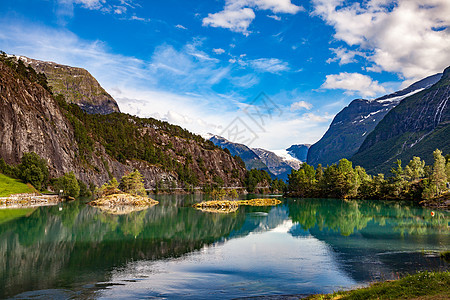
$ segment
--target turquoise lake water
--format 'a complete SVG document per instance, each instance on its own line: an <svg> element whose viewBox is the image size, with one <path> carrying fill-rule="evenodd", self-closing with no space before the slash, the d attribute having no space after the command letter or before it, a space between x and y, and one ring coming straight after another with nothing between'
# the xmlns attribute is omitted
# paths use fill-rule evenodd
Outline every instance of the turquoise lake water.
<svg viewBox="0 0 450 300"><path fill-rule="evenodd" d="M79 202L66 203L51 207L0 212L0 298L67 299L154 298L227 299L273 295L300 295L329 292L361 286L376 280L395 279L402 275L422 270L450 270L450 265L439 258L438 251L450 250L450 212L436 211L433 217L430 210L397 203L378 201L345 201L330 199L281 199L283 204L273 207L259 207L241 206L235 213L225 214L203 212L192 208L192 204L202 200L202 196L154 196L161 204L145 210L125 215L111 215Z"/></svg>

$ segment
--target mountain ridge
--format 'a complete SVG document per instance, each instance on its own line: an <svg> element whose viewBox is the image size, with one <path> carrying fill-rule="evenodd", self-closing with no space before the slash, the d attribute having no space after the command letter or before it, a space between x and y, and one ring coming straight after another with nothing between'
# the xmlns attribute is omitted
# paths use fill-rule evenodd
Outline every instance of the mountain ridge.
<svg viewBox="0 0 450 300"><path fill-rule="evenodd" d="M320 163L323 165L330 165L337 162L343 158L350 159L359 149L368 135L372 132L380 121L395 107L404 99L429 87L435 83L442 77L442 72L428 77L414 83L408 87L402 90L372 100L360 99L355 99L338 113L333 120L329 128L320 140L311 146L307 155L307 160L308 164L316 166Z"/></svg>
<svg viewBox="0 0 450 300"><path fill-rule="evenodd" d="M355 164L359 164L367 169L371 173L385 172L389 170L395 160L409 161L414 156L420 156L428 165L433 161L432 152L437 148L446 153L450 153L450 145L447 140L450 135L450 111L448 103L450 98L450 66L444 72L440 80L431 87L404 99L401 103L391 110L368 136L352 159Z"/></svg>
<svg viewBox="0 0 450 300"><path fill-rule="evenodd" d="M87 184L92 183L99 186L113 177L120 178L126 173L138 169L144 177L145 187L150 189L179 187L184 188L195 186L214 185L219 177L225 186L242 187L246 172L244 168L239 162L224 151L216 147L210 142L175 125L153 119L144 119L117 112L108 115L88 114L74 104L69 104L60 96L54 96L41 85L28 79L27 73L32 71L26 68L20 74L15 67L20 63L4 56L0 56L0 130L0 157L9 164L16 165L20 162L22 155L27 152L34 152L46 160L52 177L58 177L72 170L78 179Z"/></svg>

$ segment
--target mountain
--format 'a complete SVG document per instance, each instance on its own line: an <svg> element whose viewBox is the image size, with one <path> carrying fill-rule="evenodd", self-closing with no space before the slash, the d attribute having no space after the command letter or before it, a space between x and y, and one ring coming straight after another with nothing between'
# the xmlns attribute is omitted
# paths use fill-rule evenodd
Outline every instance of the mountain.
<svg viewBox="0 0 450 300"><path fill-rule="evenodd" d="M294 158L288 154L286 150L274 151L269 151L264 149L258 148L254 148L252 149L267 166L271 173L273 173L276 177L284 180L288 180L288 174L290 174L292 169L298 170L302 162Z"/></svg>
<svg viewBox="0 0 450 300"><path fill-rule="evenodd" d="M120 178L127 172L137 169L144 175L146 188L165 187L184 187L214 184L220 178L225 186L242 186L246 172L245 167L227 153L210 142L177 126L154 119L144 119L117 112L108 115L88 114L74 104L68 104L62 96L54 96L49 91L44 77L14 58L0 54L0 157L8 163L15 165L19 163L23 153L32 151L47 160L51 176L56 177L72 170L78 179L86 183L93 183L98 186L104 183L112 177Z"/></svg>
<svg viewBox="0 0 450 300"><path fill-rule="evenodd" d="M366 138L375 128L388 112L395 107L405 98L428 88L437 82L442 76L442 74L437 74L419 81L400 91L373 100L357 99L353 101L336 115L329 128L322 138L318 142L311 146L308 152L307 159L308 164L317 166L319 163L326 166L337 162L343 158L351 158L358 150Z"/></svg>
<svg viewBox="0 0 450 300"><path fill-rule="evenodd" d="M254 169L263 170L269 171L267 166L253 150L243 144L235 143L231 142L224 138L219 136L210 134L209 139L215 145L224 149L228 149L233 156L237 155L243 160L248 170Z"/></svg>
<svg viewBox="0 0 450 300"><path fill-rule="evenodd" d="M43 73L47 76L48 83L52 90L53 94L63 94L66 100L70 103L75 103L85 111L92 114L107 114L115 112L120 112L118 105L114 99L105 91L94 77L85 69L56 64L57 63L37 60L22 56L16 57L21 60L27 65L31 66L38 72Z"/></svg>
<svg viewBox="0 0 450 300"><path fill-rule="evenodd" d="M353 163L361 165L373 174L388 171L396 160L401 159L405 164L414 156L419 156L429 164L433 162L432 153L437 147L445 154L450 153L450 111L449 107L450 91L450 66L444 72L440 80L432 86L406 98L386 115L364 141L358 151L352 158Z"/></svg>
<svg viewBox="0 0 450 300"><path fill-rule="evenodd" d="M228 149L232 155L236 155L242 158L248 170L252 169L265 170L274 178L279 178L287 181L287 174L289 174L293 168L295 169L299 169L301 161L290 155L287 150L271 151L259 148L250 148L243 144L235 143L231 142L220 136L210 134L208 139L216 145L224 149Z"/></svg>
<svg viewBox="0 0 450 300"><path fill-rule="evenodd" d="M300 144L296 145L293 145L287 149L286 149L291 156L303 162L306 162L307 160L307 156L309 149L311 146L311 144Z"/></svg>

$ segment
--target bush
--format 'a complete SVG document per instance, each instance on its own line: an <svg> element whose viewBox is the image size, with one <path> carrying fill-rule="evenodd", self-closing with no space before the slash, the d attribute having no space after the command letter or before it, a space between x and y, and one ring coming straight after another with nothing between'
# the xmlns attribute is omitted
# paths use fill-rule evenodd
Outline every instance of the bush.
<svg viewBox="0 0 450 300"><path fill-rule="evenodd" d="M46 160L41 158L36 153L33 152L29 153L25 153L22 158L21 163L17 168L17 174L19 178L25 182L33 185L36 189L41 190L43 189L48 181L49 177L49 173Z"/></svg>
<svg viewBox="0 0 450 300"><path fill-rule="evenodd" d="M55 188L58 190L63 190L63 196L77 198L80 194L80 186L73 172L70 172L65 174L61 177L57 179L56 178Z"/></svg>

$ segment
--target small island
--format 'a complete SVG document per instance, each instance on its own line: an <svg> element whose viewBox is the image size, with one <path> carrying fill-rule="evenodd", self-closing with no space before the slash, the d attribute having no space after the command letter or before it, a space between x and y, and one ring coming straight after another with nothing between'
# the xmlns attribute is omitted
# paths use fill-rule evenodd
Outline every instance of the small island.
<svg viewBox="0 0 450 300"><path fill-rule="evenodd" d="M148 197L144 187L143 178L139 171L136 170L123 176L120 183L114 178L97 190L97 195L99 198L88 203L90 205L111 214L127 214L136 211L140 211L146 209L159 203L159 202Z"/></svg>

